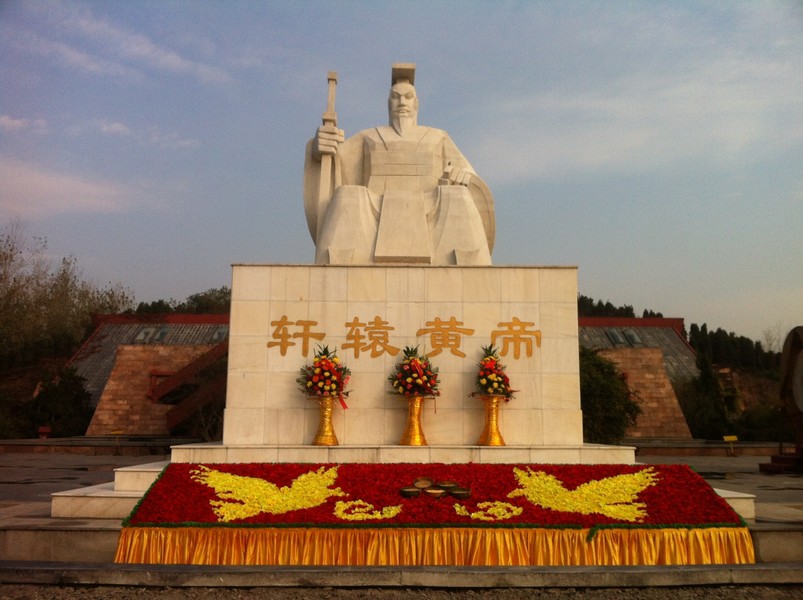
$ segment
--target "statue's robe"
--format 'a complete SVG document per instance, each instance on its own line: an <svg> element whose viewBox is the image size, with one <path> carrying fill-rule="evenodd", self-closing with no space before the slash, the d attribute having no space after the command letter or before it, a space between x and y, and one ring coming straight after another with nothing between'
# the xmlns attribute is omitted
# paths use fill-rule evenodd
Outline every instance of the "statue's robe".
<svg viewBox="0 0 803 600"><path fill-rule="evenodd" d="M305 210L311 235L316 243L316 264L366 264L388 262L407 262L443 265L449 264L490 265L494 236L493 199L491 193L447 134L442 130L415 125L402 136L389 126L361 131L340 145L330 178L332 183L329 191L319 192L321 163L312 157L312 140L308 145L305 166ZM442 176L449 166L472 172L471 180L467 186L449 184Z"/></svg>

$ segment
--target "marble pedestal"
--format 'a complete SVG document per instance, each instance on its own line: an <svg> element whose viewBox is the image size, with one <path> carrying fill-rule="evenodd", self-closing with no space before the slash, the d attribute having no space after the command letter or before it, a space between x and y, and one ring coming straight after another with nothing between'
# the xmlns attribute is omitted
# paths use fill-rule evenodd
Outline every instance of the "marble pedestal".
<svg viewBox="0 0 803 600"><path fill-rule="evenodd" d="M431 462L633 462L633 450L584 449L580 408L576 269L572 267L527 267L234 265L233 269L227 399L222 444L202 445L173 452L175 462L317 461L326 454L326 462ZM337 349L339 357L352 371L347 411L335 406L333 423L340 446L330 450L309 446L318 425L318 406L299 391L295 380L302 365L310 363L318 345ZM405 425L406 401L392 392L387 381L405 346L418 346L441 371L441 397L425 401L423 425L429 446L421 450L397 446ZM517 395L500 410L500 428L508 446L495 454L474 445L484 425L482 401L471 395L482 345L497 346ZM535 460L534 449L546 460Z"/></svg>

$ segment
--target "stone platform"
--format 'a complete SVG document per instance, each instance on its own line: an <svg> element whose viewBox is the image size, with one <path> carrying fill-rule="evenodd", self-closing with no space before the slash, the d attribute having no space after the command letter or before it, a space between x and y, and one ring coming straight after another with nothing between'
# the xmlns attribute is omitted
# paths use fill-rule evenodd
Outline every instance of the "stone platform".
<svg viewBox="0 0 803 600"><path fill-rule="evenodd" d="M334 463L452 463L595 464L634 464L635 447L588 444L573 446L434 446L415 446L343 445L333 446L285 445L227 445L219 443L201 443L173 447L171 461L183 463L263 463L267 462Z"/></svg>

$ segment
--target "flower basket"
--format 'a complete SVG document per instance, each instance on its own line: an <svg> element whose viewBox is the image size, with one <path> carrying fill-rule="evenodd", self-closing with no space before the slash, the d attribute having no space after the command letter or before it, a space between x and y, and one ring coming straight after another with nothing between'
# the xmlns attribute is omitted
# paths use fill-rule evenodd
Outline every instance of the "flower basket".
<svg viewBox="0 0 803 600"><path fill-rule="evenodd" d="M491 345L482 347L483 356L479 363L475 382L476 386L474 394L479 396L484 401L485 417L484 427L477 444L488 446L502 446L506 445L499 429L499 411L502 400L506 402L513 398L514 392L511 388L509 379L505 371L505 365L499 360L498 351Z"/></svg>
<svg viewBox="0 0 803 600"><path fill-rule="evenodd" d="M432 365L426 356L419 356L417 347L405 347L403 360L395 365L394 371L388 378L395 392L406 397L408 402L408 410L406 426L399 445L428 446L421 423L421 416L423 401L426 397L432 397L440 395L438 373L438 369Z"/></svg>
<svg viewBox="0 0 803 600"><path fill-rule="evenodd" d="M417 346L413 348L408 346L404 348L402 361L396 364L394 371L388 378L395 392L410 397L416 396L423 397L432 397L440 395L438 373L438 368L431 365L430 360L425 356L419 356Z"/></svg>
<svg viewBox="0 0 803 600"><path fill-rule="evenodd" d="M505 371L506 366L500 361L497 349L490 345L481 348L483 356L478 365L478 370L475 381L475 394L480 396L487 395L501 396L507 401L513 399L515 391L511 389L509 379Z"/></svg>
<svg viewBox="0 0 803 600"><path fill-rule="evenodd" d="M328 346L321 347L319 346L312 363L301 368L297 382L301 391L311 396L323 397L327 396L338 399L344 409L348 408L345 402L345 398L350 393L344 390L351 379L351 370L340 362L335 350L330 351Z"/></svg>
<svg viewBox="0 0 803 600"><path fill-rule="evenodd" d="M348 408L344 398L350 393L344 390L350 379L351 373L349 369L341 363L334 350L330 351L328 346L319 346L312 363L301 368L299 376L297 380L300 390L319 403L319 425L312 445L334 446L339 444L332 423L332 411L335 397L344 409Z"/></svg>

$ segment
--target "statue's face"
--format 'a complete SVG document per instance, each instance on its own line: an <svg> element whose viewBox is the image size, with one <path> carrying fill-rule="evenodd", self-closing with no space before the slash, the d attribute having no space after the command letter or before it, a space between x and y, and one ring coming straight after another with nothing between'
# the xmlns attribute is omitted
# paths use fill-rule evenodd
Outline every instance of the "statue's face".
<svg viewBox="0 0 803 600"><path fill-rule="evenodd" d="M418 100L414 86L408 83L398 83L392 86L388 102L389 110L391 119L395 118L416 117L418 108Z"/></svg>

